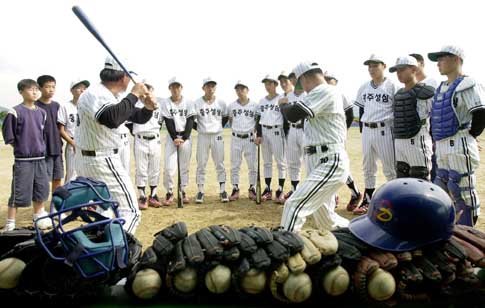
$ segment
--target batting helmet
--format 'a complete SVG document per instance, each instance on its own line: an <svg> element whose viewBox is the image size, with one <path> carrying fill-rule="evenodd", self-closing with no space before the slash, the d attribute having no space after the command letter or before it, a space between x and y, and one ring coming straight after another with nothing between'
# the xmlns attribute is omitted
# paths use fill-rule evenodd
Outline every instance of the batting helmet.
<svg viewBox="0 0 485 308"><path fill-rule="evenodd" d="M435 184L424 180L412 178L400 178L388 182L379 188L372 197L367 215L353 219L349 225L350 231L361 240L374 247L389 251L409 251L426 245L451 238L455 217L455 211L452 201L446 192Z"/></svg>

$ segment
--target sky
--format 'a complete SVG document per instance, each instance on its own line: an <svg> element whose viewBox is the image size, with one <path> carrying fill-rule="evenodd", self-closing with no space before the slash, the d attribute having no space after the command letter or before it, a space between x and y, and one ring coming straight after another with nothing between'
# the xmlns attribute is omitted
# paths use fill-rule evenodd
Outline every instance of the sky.
<svg viewBox="0 0 485 308"><path fill-rule="evenodd" d="M70 10L73 5L80 6L112 49L126 66L155 87L156 96L169 97L168 80L175 75L184 83L184 96L192 100L202 95L202 80L209 76L218 81L217 96L229 103L235 99L234 85L239 79L248 83L250 90L249 97L257 101L266 94L261 81L266 74L278 75L283 70L290 71L301 61L315 61L338 76L340 86L345 94L353 98L361 84L369 80L367 69L362 63L373 53L381 55L391 67L397 57L411 53L426 53L440 50L443 45L454 44L465 50L464 72L485 84L485 40L480 32L483 28L483 12L478 1L424 0L369 0L365 1L351 0L328 1L318 0L253 0L237 1L231 0L123 1L18 0L0 2L0 106L11 107L22 102L15 85L23 78L35 79L42 74L53 75L57 80L56 100L62 103L70 100L69 84L78 77L99 83L99 73L103 66L107 53ZM426 61L426 70L429 76L442 80L435 63ZM397 82L395 74L386 74Z"/></svg>

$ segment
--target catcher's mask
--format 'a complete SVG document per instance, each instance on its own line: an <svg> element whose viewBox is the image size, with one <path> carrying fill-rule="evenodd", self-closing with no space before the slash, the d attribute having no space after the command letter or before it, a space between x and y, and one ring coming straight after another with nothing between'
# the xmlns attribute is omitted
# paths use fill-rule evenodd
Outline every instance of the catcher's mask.
<svg viewBox="0 0 485 308"><path fill-rule="evenodd" d="M38 219L34 225L37 233L37 241L45 250L51 258L74 266L84 278L92 278L107 274L127 266L128 258L128 243L122 226L125 221L119 217L117 209L118 203L111 199L111 195L105 183L84 177L78 177L74 180L69 182L55 190L53 194L49 215ZM52 231L44 234L37 226L37 222L42 219L49 219L53 227Z"/></svg>
<svg viewBox="0 0 485 308"><path fill-rule="evenodd" d="M380 187L374 194L371 200L367 215L356 218L350 222L349 229L356 237L370 245L388 251L409 251L433 243L451 238L455 217L455 211L452 201L447 193L437 185L424 180L413 178L400 178L388 182Z"/></svg>

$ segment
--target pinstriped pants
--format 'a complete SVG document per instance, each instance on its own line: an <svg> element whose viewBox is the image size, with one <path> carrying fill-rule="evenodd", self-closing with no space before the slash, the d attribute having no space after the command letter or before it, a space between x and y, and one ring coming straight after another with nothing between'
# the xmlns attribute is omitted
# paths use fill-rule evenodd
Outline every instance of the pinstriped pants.
<svg viewBox="0 0 485 308"><path fill-rule="evenodd" d="M151 140L143 139L143 135L135 135L134 148L135 164L136 168L135 173L135 183L137 187L144 187L148 185L151 186L158 186L160 175L161 142L159 136ZM157 135L157 133L153 133L153 135Z"/></svg>
<svg viewBox="0 0 485 308"><path fill-rule="evenodd" d="M286 178L286 167L287 169L286 161L285 144L285 140L283 136L283 129L279 127L270 129L263 127L262 130L262 135L263 139L262 144L262 155L264 163L264 178L272 178L272 170L273 156L275 159L277 164L278 174L278 178L282 179Z"/></svg>
<svg viewBox="0 0 485 308"><path fill-rule="evenodd" d="M73 148L70 144L66 144L65 151L65 161L66 167L65 182L71 181L77 177L75 170L75 162L74 164L75 157L75 153Z"/></svg>
<svg viewBox="0 0 485 308"><path fill-rule="evenodd" d="M423 125L420 130L416 135L411 138L403 139L394 139L395 147L395 151L396 161L400 161L405 162L411 167L416 166L427 167L428 171L431 171L432 142L427 125Z"/></svg>
<svg viewBox="0 0 485 308"><path fill-rule="evenodd" d="M287 140L287 153L288 171L288 175L291 181L300 181L300 172L304 153L303 149L304 149L303 145L304 135L303 129L296 128L290 127Z"/></svg>
<svg viewBox="0 0 485 308"><path fill-rule="evenodd" d="M177 171L177 148L174 143L170 135L167 135L165 145L165 155L164 164L163 183L165 188L167 192L173 190L174 184L174 177ZM188 138L179 149L180 158L179 159L180 165L181 187L182 191L185 191L186 186L188 185L189 177L189 170L190 162L192 151L192 141Z"/></svg>
<svg viewBox="0 0 485 308"><path fill-rule="evenodd" d="M253 141L255 137L251 132L251 136L247 138L241 138L236 136L232 136L231 141L231 183L234 185L239 185L240 181L239 174L242 161L243 154L248 166L248 178L250 186L256 184L257 170L257 148Z"/></svg>

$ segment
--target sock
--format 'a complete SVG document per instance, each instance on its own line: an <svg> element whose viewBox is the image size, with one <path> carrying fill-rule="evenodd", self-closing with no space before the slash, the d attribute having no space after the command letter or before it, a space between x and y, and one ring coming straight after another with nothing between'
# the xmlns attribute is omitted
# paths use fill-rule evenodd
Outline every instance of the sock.
<svg viewBox="0 0 485 308"><path fill-rule="evenodd" d="M173 188L169 188L168 191L169 194L173 194Z"/></svg>
<svg viewBox="0 0 485 308"><path fill-rule="evenodd" d="M373 193L375 190L375 188L371 188L371 189L366 188L365 191L365 196L368 202L370 203Z"/></svg>
<svg viewBox="0 0 485 308"><path fill-rule="evenodd" d="M271 182L272 179L270 178L265 178L266 188L268 190L270 190Z"/></svg>
<svg viewBox="0 0 485 308"><path fill-rule="evenodd" d="M284 178L280 178L278 182L279 182L279 186L278 190L283 191L283 187L284 187L285 180Z"/></svg>
<svg viewBox="0 0 485 308"><path fill-rule="evenodd" d="M204 186L202 184L198 184L198 188L199 192L204 193Z"/></svg>
<svg viewBox="0 0 485 308"><path fill-rule="evenodd" d="M7 219L6 225L7 224L11 224L15 225L15 221L17 220L13 219Z"/></svg>
<svg viewBox="0 0 485 308"><path fill-rule="evenodd" d="M220 185L220 191L221 193L225 191L225 182L221 182L219 183Z"/></svg>
<svg viewBox="0 0 485 308"><path fill-rule="evenodd" d="M296 190L297 186L299 183L299 181L291 181L291 184L294 192Z"/></svg>
<svg viewBox="0 0 485 308"><path fill-rule="evenodd" d="M150 186L151 192L150 196L153 197L155 197L156 193L156 190L157 186Z"/></svg>
<svg viewBox="0 0 485 308"><path fill-rule="evenodd" d="M145 197L145 187L140 186L138 188L140 198L141 197Z"/></svg>
<svg viewBox="0 0 485 308"><path fill-rule="evenodd" d="M353 197L357 197L360 193L358 189L355 185L355 182L349 178L350 182L349 180L347 183L348 188L351 190L351 193Z"/></svg>
<svg viewBox="0 0 485 308"><path fill-rule="evenodd" d="M239 190L238 184L233 184L233 189L235 190Z"/></svg>

